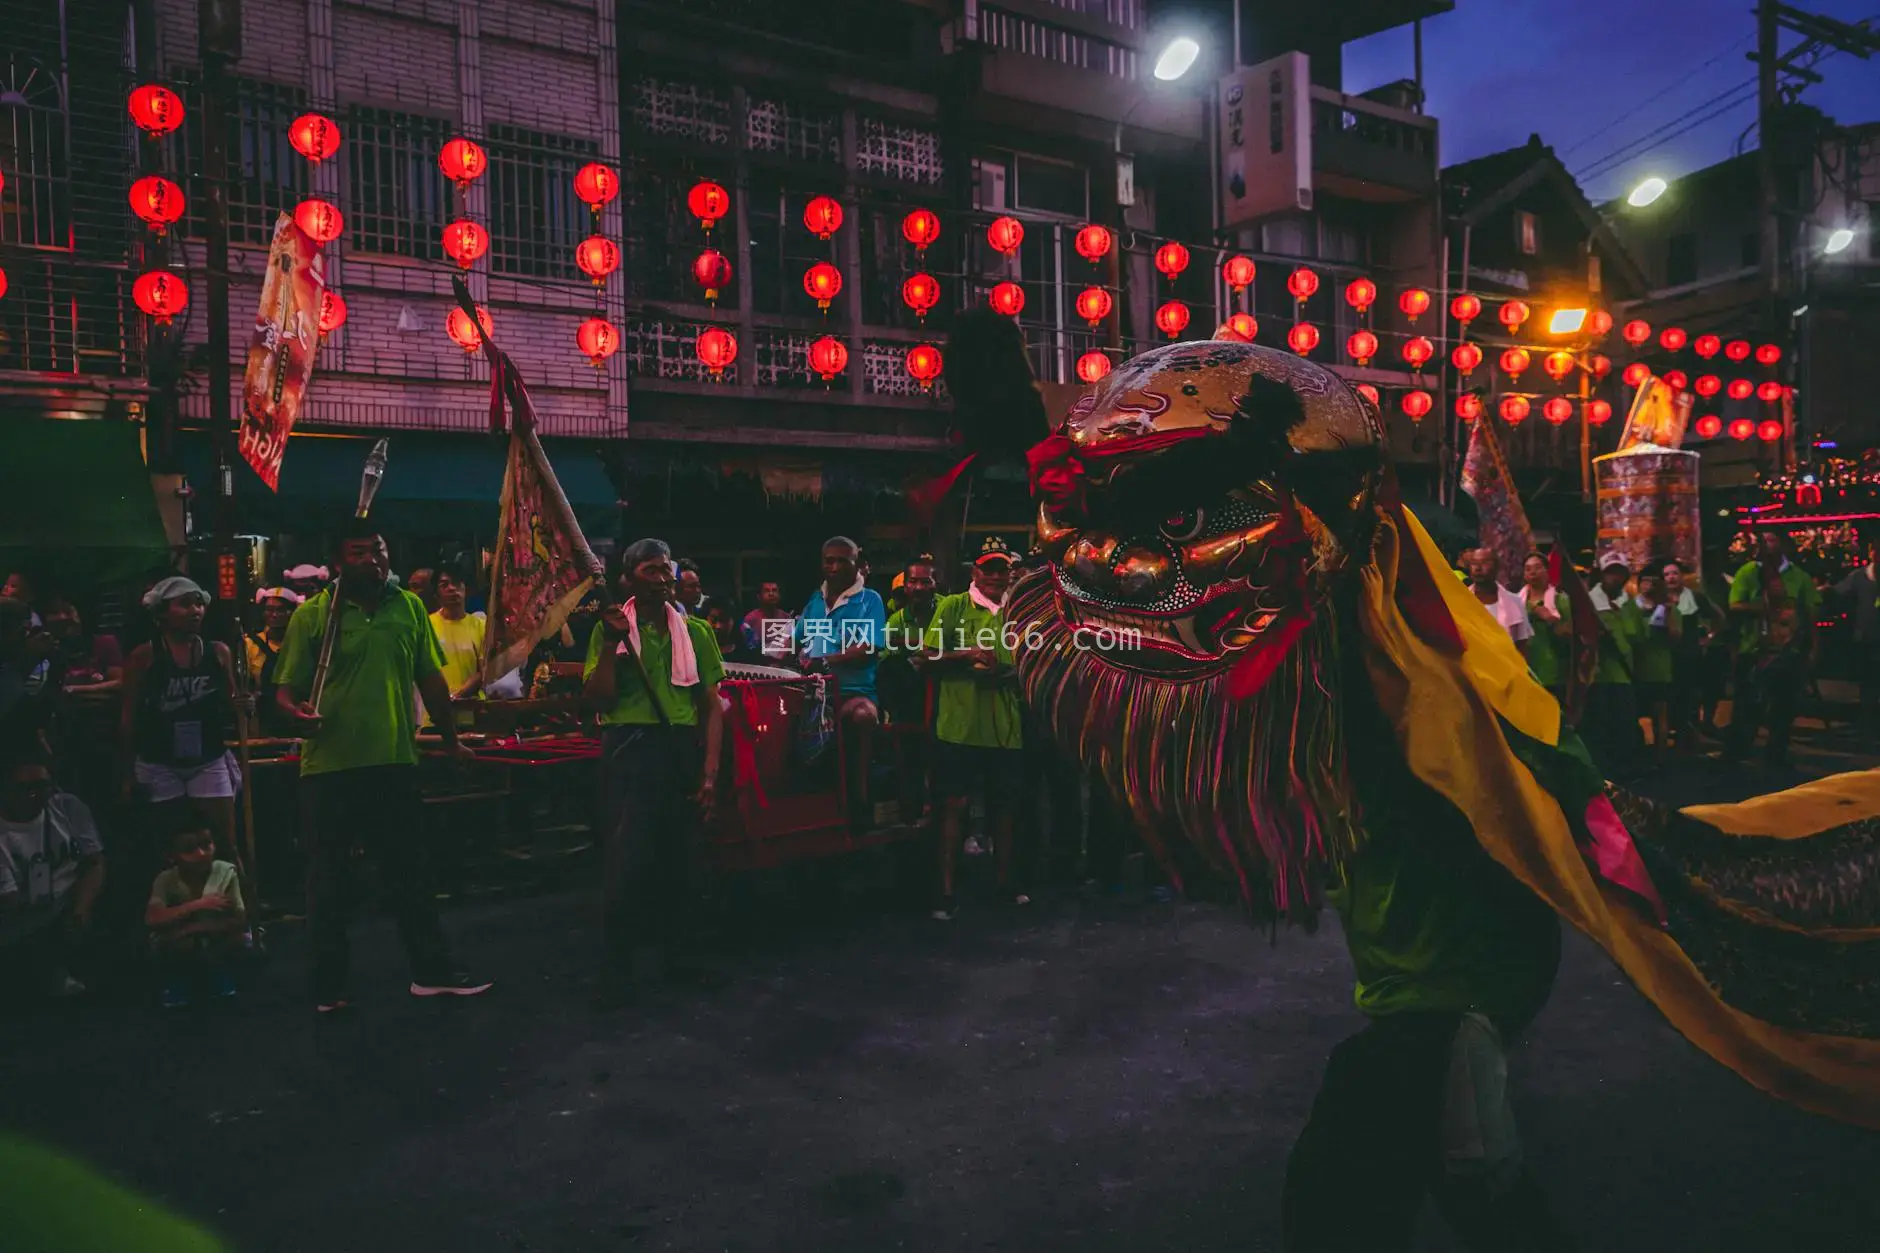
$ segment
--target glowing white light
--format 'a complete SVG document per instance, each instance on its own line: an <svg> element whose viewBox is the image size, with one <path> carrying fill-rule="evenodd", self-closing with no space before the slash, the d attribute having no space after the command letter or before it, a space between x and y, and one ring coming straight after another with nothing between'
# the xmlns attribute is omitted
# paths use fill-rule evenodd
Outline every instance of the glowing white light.
<svg viewBox="0 0 1880 1253"><path fill-rule="evenodd" d="M1667 181L1660 177L1653 176L1647 178L1634 187L1627 198L1627 203L1634 207L1644 207L1651 204L1664 194L1668 187Z"/></svg>
<svg viewBox="0 0 1880 1253"><path fill-rule="evenodd" d="M1155 78L1162 81L1172 81L1180 78L1192 67L1200 53L1200 46L1194 39L1183 36L1172 40L1164 49L1154 65L1153 72Z"/></svg>
<svg viewBox="0 0 1880 1253"><path fill-rule="evenodd" d="M1824 253L1831 255L1841 252L1851 245L1855 237L1855 231L1849 228L1838 228L1831 232L1824 247Z"/></svg>

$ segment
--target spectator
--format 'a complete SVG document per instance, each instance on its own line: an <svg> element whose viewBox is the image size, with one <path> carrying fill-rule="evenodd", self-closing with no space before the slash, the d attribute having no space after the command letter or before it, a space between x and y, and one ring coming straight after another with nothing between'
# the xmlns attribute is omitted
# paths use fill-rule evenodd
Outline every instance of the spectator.
<svg viewBox="0 0 1880 1253"><path fill-rule="evenodd" d="M747 653L773 658L788 658L792 653L789 631L779 631L776 639L766 639L763 624L767 620L793 622L795 614L784 608L780 582L767 580L759 584L758 603L743 619L742 632Z"/></svg>
<svg viewBox="0 0 1880 1253"><path fill-rule="evenodd" d="M0 981L21 994L70 996L84 992L84 986L71 976L73 967L82 957L90 935L93 913L104 879L103 849L90 810L79 798L55 788L48 759L36 739L13 728L0 750Z"/></svg>
<svg viewBox="0 0 1880 1253"><path fill-rule="evenodd" d="M43 625L37 610L38 579L34 575L23 569L10 571L3 585L0 585L0 596L20 602L33 611L34 625Z"/></svg>
<svg viewBox="0 0 1880 1253"><path fill-rule="evenodd" d="M1662 566L1667 598L1681 620L1673 651L1673 671L1668 710L1673 738L1681 750L1695 747L1700 712L1708 720L1709 710L1706 695L1706 674L1711 662L1708 653L1725 623L1725 616L1694 573L1677 560L1668 560Z"/></svg>
<svg viewBox="0 0 1880 1253"><path fill-rule="evenodd" d="M242 950L248 921L235 865L215 857L214 839L209 829L186 821L173 832L168 849L168 867L154 878L144 913L161 982L160 1003L164 1009L182 1008L204 992L220 1000L235 997L234 966Z"/></svg>
<svg viewBox="0 0 1880 1253"><path fill-rule="evenodd" d="M1772 768L1786 768L1790 733L1814 641L1813 628L1821 597L1808 573L1788 559L1788 536L1772 528L1761 532L1756 559L1741 567L1732 581L1727 610L1738 625L1738 657L1735 674L1735 702L1724 755L1725 763L1739 763L1748 753L1760 724L1767 724L1766 763Z"/></svg>
<svg viewBox="0 0 1880 1253"><path fill-rule="evenodd" d="M261 628L246 635L244 641L250 686L256 697L259 721L269 732L278 732L282 725L275 699L276 681L279 653L285 642L287 627L295 610L305 599L285 586L257 589L255 600L262 610Z"/></svg>
<svg viewBox="0 0 1880 1253"><path fill-rule="evenodd" d="M414 569L406 580L406 589L419 598L429 612L434 613L439 609L441 604L436 584L438 572L431 567Z"/></svg>
<svg viewBox="0 0 1880 1253"><path fill-rule="evenodd" d="M680 559L677 563L677 582L676 601L681 610L689 616L704 617L708 602L702 587L702 581L698 566L691 559Z"/></svg>
<svg viewBox="0 0 1880 1253"><path fill-rule="evenodd" d="M885 636L886 614L880 595L868 587L860 570L861 550L853 540L839 535L825 542L822 551L823 579L797 621L797 638L807 670L832 674L839 684L840 700L836 715L843 725L850 824L859 831L871 822L868 802L874 732L880 721L877 688L877 651Z"/></svg>
<svg viewBox="0 0 1880 1253"><path fill-rule="evenodd" d="M1635 690L1635 651L1645 628L1639 610L1624 591L1631 572L1623 555L1612 551L1600 558L1598 582L1587 590L1601 628L1596 665L1580 728L1597 765L1612 778L1629 777L1639 754L1639 730Z"/></svg>
<svg viewBox="0 0 1880 1253"><path fill-rule="evenodd" d="M477 996L493 985L453 972L419 835L424 826L411 694L415 685L449 753L461 762L475 759L459 738L442 672L443 658L420 600L391 579L387 548L374 522L348 518L339 534L340 583L301 604L290 621L278 668L277 706L304 736L300 764L308 868L306 908L312 946L312 980L316 1012L328 1015L350 1009L346 887L354 848L362 843L377 863L379 885L396 915L413 976L409 991L414 997ZM341 625L320 709L308 704L328 612L341 613Z"/></svg>
<svg viewBox="0 0 1880 1253"><path fill-rule="evenodd" d="M1531 634L1526 647L1526 656L1532 676L1560 700L1564 700L1570 655L1571 613L1566 599L1552 583L1549 563L1541 553L1527 554L1523 564L1523 583L1520 598L1527 615Z"/></svg>
<svg viewBox="0 0 1880 1253"><path fill-rule="evenodd" d="M913 661L922 651L937 608L935 560L925 553L908 563L901 577L903 603L887 620L878 677L883 709L890 723L910 730L897 736L900 772L900 807L902 822L918 822L925 816L930 766L931 698L928 676Z"/></svg>
<svg viewBox="0 0 1880 1253"><path fill-rule="evenodd" d="M1670 735L1669 705L1675 673L1675 659L1682 640L1683 618L1669 598L1662 566L1649 566L1639 574L1636 601L1644 629L1635 644L1635 690L1639 711L1650 720L1653 732L1652 749L1654 758L1662 760Z"/></svg>
<svg viewBox="0 0 1880 1253"><path fill-rule="evenodd" d="M1469 585L1475 596L1510 635L1519 651L1525 652L1533 632L1523 598L1503 587L1499 581L1499 559L1493 549L1482 546L1465 555L1470 571Z"/></svg>
<svg viewBox="0 0 1880 1253"><path fill-rule="evenodd" d="M288 569L283 574L283 582L291 590L303 597L303 601L326 589L331 580L331 572L327 566L305 563Z"/></svg>
<svg viewBox="0 0 1880 1253"><path fill-rule="evenodd" d="M921 664L937 676L935 775L942 806L938 901L932 916L944 922L955 917L955 871L973 793L979 791L992 824L1000 896L1022 905L1030 900L1014 876L1018 865L1015 809L1025 793L1022 721L1013 658L1006 635L1004 602L1017 556L998 538L989 536L976 559L968 592L944 598L937 607Z"/></svg>
<svg viewBox="0 0 1880 1253"><path fill-rule="evenodd" d="M54 703L51 729L55 766L61 785L93 806L108 805L115 794L116 771L112 753L125 663L116 636L86 632L77 606L65 593L49 589L41 594L45 629L58 649L48 665L46 698Z"/></svg>
<svg viewBox="0 0 1880 1253"><path fill-rule="evenodd" d="M158 626L157 640L134 649L127 664L121 714L122 794L127 801L136 792L153 805L170 806L187 799L199 806L214 833L222 856L234 858L234 799L240 788L239 766L227 745L227 733L233 723L236 686L230 649L220 642L205 641L200 633L209 596L190 579L171 575L144 594L143 605Z"/></svg>
<svg viewBox="0 0 1880 1253"><path fill-rule="evenodd" d="M473 700L481 694L487 623L484 613L468 613L465 606L469 582L462 568L453 564L443 564L436 569L434 587L437 609L428 616L443 657L441 670L451 701ZM468 725L471 717L466 711L457 715L459 725ZM431 726L428 713L423 718L422 725Z"/></svg>
<svg viewBox="0 0 1880 1253"><path fill-rule="evenodd" d="M110 634L93 634L85 631L79 609L71 597L60 591L49 591L41 597L41 615L45 629L57 644L57 652L52 659L52 673L57 676L65 695L101 699L120 690L124 673L124 658L117 639Z"/></svg>
<svg viewBox="0 0 1880 1253"><path fill-rule="evenodd" d="M0 597L0 727L10 733L42 733L50 720L57 686L48 683L49 661L57 652L56 640L40 626L27 603L10 597Z"/></svg>
<svg viewBox="0 0 1880 1253"><path fill-rule="evenodd" d="M723 660L744 662L753 659L744 654L740 627L734 618L732 608L714 601L708 605L704 616L713 633Z"/></svg>
<svg viewBox="0 0 1880 1253"><path fill-rule="evenodd" d="M619 1009L634 996L634 963L640 946L659 948L669 979L707 978L698 963L697 902L701 820L713 812L723 732L723 709L717 689L724 672L715 637L705 621L682 614L672 600L674 582L669 547L655 538L630 544L622 556L625 603L606 610L590 637L584 692L603 729L601 764L605 801L603 892L603 964L595 995L596 1009Z"/></svg>
<svg viewBox="0 0 1880 1253"><path fill-rule="evenodd" d="M1870 732L1880 731L1880 546L1870 539L1865 546L1865 563L1849 572L1832 590L1847 601L1850 613L1856 678L1858 682L1861 718L1864 728Z"/></svg>

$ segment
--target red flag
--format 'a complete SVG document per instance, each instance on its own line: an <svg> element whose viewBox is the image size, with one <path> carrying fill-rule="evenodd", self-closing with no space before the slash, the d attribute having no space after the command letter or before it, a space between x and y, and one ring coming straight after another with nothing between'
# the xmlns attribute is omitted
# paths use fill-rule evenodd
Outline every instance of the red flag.
<svg viewBox="0 0 1880 1253"><path fill-rule="evenodd" d="M1562 703L1563 715L1569 725L1577 725L1597 665L1600 628L1597 612L1570 558L1557 542L1548 557L1555 585L1569 602L1571 628L1565 698Z"/></svg>
<svg viewBox="0 0 1880 1253"><path fill-rule="evenodd" d="M1493 423L1485 416L1474 421L1460 483L1462 490L1470 494L1478 506L1480 542L1498 556L1502 581L1518 581L1526 555L1534 549L1531 528L1495 434Z"/></svg>
<svg viewBox="0 0 1880 1253"><path fill-rule="evenodd" d="M286 215L279 216L271 247L256 321L248 351L243 383L243 409L238 440L239 451L270 490L278 490L279 473L287 442L312 375L320 342L319 321L324 288L322 259L317 245Z"/></svg>

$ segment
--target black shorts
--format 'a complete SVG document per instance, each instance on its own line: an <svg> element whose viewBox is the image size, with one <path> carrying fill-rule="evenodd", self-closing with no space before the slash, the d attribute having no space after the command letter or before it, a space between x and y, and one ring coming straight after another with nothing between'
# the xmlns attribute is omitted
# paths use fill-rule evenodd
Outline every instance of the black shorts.
<svg viewBox="0 0 1880 1253"><path fill-rule="evenodd" d="M944 798L971 796L977 786L991 805L1016 804L1024 786L1023 750L957 744L937 740L934 745L934 775L936 791Z"/></svg>

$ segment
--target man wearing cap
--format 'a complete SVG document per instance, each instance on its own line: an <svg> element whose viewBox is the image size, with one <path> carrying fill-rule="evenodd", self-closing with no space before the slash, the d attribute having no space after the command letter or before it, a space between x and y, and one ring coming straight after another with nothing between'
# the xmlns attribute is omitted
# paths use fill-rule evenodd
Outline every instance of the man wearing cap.
<svg viewBox="0 0 1880 1253"><path fill-rule="evenodd" d="M270 730L280 726L282 721L275 699L276 679L279 653L285 642L288 624L294 612L306 598L284 586L257 589L255 600L262 613L262 627L245 635L244 646L251 690L255 693L260 724Z"/></svg>
<svg viewBox="0 0 1880 1253"><path fill-rule="evenodd" d="M1767 725L1766 761L1773 769L1787 766L1790 731L1803 685L1805 669L1814 644L1814 625L1822 600L1809 574L1788 559L1788 537L1772 528L1760 534L1756 559L1744 565L1734 576L1728 598L1728 614L1739 630L1732 716L1723 760L1739 763L1752 746L1759 725Z"/></svg>
<svg viewBox="0 0 1880 1253"><path fill-rule="evenodd" d="M796 623L796 639L806 670L831 673L838 682L840 699L836 714L843 724L851 826L864 827L869 824L868 790L874 732L880 721L877 685L877 656L886 634L886 609L879 594L865 585L860 547L852 539L836 535L822 547L823 578Z"/></svg>
<svg viewBox="0 0 1880 1253"><path fill-rule="evenodd" d="M1581 729L1589 751L1608 778L1632 774L1641 748L1634 683L1634 652L1646 632L1645 618L1625 591L1631 573L1624 555L1610 550L1599 559L1598 580L1587 592L1597 614L1600 633L1595 673L1587 694Z"/></svg>
<svg viewBox="0 0 1880 1253"><path fill-rule="evenodd" d="M349 1009L347 913L344 891L353 848L360 843L374 859L412 968L411 995L421 997L477 995L492 985L453 972L420 839L422 822L412 692L415 686L449 754L467 761L473 754L459 740L438 644L421 600L391 579L388 552L375 523L349 518L340 534L338 583L301 604L290 621L277 667L277 706L302 735L301 778L307 813L307 899L316 1007L322 1015ZM337 605L341 622L320 706L309 704L328 613Z"/></svg>
<svg viewBox="0 0 1880 1253"><path fill-rule="evenodd" d="M984 798L993 829L1000 895L1021 905L1030 901L1015 878L1016 808L1025 789L1022 720L1011 639L1007 635L1004 605L1017 556L1001 538L987 538L974 564L971 585L966 592L939 601L921 659L923 667L938 679L935 719L935 787L942 800L939 895L932 917L943 922L955 917L954 878L968 810L976 786Z"/></svg>

